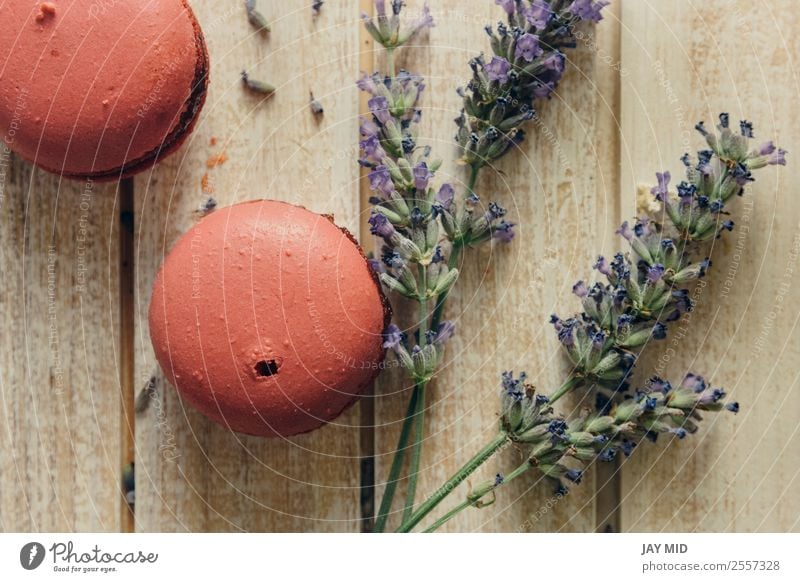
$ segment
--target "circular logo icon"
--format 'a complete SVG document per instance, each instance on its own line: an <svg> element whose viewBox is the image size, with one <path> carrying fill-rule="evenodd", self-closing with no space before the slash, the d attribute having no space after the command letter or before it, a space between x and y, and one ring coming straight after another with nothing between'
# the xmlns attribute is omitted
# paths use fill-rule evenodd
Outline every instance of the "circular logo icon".
<svg viewBox="0 0 800 582"><path fill-rule="evenodd" d="M23 546L20 552L20 562L23 568L27 570L33 570L40 566L44 559L46 554L44 546L37 542L29 542Z"/></svg>

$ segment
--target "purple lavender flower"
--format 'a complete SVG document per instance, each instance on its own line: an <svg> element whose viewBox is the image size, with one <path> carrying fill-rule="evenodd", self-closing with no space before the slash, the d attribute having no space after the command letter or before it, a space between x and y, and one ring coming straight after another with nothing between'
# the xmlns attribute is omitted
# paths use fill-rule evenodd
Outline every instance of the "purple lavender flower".
<svg viewBox="0 0 800 582"><path fill-rule="evenodd" d="M413 168L413 173L415 188L419 191L423 192L427 189L429 181L434 176L429 170L426 162L422 161Z"/></svg>
<svg viewBox="0 0 800 582"><path fill-rule="evenodd" d="M488 223L502 217L506 214L507 210L495 202L490 202L487 210L485 214L485 218Z"/></svg>
<svg viewBox="0 0 800 582"><path fill-rule="evenodd" d="M620 235L627 240L630 241L634 238L635 234L633 230L629 225L629 221L624 221L620 227L614 232Z"/></svg>
<svg viewBox="0 0 800 582"><path fill-rule="evenodd" d="M558 76L559 76L563 73L565 65L565 57L563 53L556 51L549 54L542 62L542 66L546 69L551 71Z"/></svg>
<svg viewBox="0 0 800 582"><path fill-rule="evenodd" d="M496 81L502 84L506 83L509 78L510 64L505 58L494 56L489 63L485 65L485 71L489 80L492 81Z"/></svg>
<svg viewBox="0 0 800 582"><path fill-rule="evenodd" d="M759 155L763 156L772 154L776 148L773 141L769 141L765 142L759 147L758 152Z"/></svg>
<svg viewBox="0 0 800 582"><path fill-rule="evenodd" d="M365 157L375 161L376 162L380 162L386 155L380 143L380 138L376 135L371 135L359 143Z"/></svg>
<svg viewBox="0 0 800 582"><path fill-rule="evenodd" d="M515 235L513 228L516 223L508 222L503 219L500 223L495 225L493 229L492 237L503 243L510 243L513 239Z"/></svg>
<svg viewBox="0 0 800 582"><path fill-rule="evenodd" d="M372 258L367 260L370 267L374 272L378 274L387 272L382 261Z"/></svg>
<svg viewBox="0 0 800 582"><path fill-rule="evenodd" d="M449 183L444 183L440 188L437 194L435 199L437 204L439 204L442 208L446 210L450 210L453 202L455 193L453 187Z"/></svg>
<svg viewBox="0 0 800 582"><path fill-rule="evenodd" d="M599 272L607 277L611 275L612 272L609 263L605 257L601 255L598 258L595 264L594 263L594 268Z"/></svg>
<svg viewBox="0 0 800 582"><path fill-rule="evenodd" d="M534 90L534 96L537 98L549 98L551 94L555 91L555 82L548 82L537 85Z"/></svg>
<svg viewBox="0 0 800 582"><path fill-rule="evenodd" d="M434 340L435 344L442 345L448 341L455 333L455 323L449 320L447 320L440 323Z"/></svg>
<svg viewBox="0 0 800 582"><path fill-rule="evenodd" d="M655 392L659 392L663 394L667 394L672 388L669 382L665 380L658 376L653 376L648 382L648 386L651 390Z"/></svg>
<svg viewBox="0 0 800 582"><path fill-rule="evenodd" d="M786 165L785 155L787 150L779 149L773 153L772 153L767 163L771 165Z"/></svg>
<svg viewBox="0 0 800 582"><path fill-rule="evenodd" d="M682 382L681 387L686 388L694 392L698 393L703 391L706 389L707 385L703 377L694 374L692 373L687 374Z"/></svg>
<svg viewBox="0 0 800 582"><path fill-rule="evenodd" d="M576 320L571 318L567 320L563 320L554 315L551 318L551 322L556 330L559 341L566 347L570 347L574 345L575 341L575 334Z"/></svg>
<svg viewBox="0 0 800 582"><path fill-rule="evenodd" d="M362 117L359 130L362 137L367 138L374 136L378 136L380 133L380 129L378 125L370 119Z"/></svg>
<svg viewBox="0 0 800 582"><path fill-rule="evenodd" d="M596 349L601 349L604 345L607 337L605 333L600 330L596 330L589 334L592 342L592 346Z"/></svg>
<svg viewBox="0 0 800 582"><path fill-rule="evenodd" d="M604 462L609 462L613 461L616 457L616 449L612 448L604 448L598 455L598 460Z"/></svg>
<svg viewBox="0 0 800 582"><path fill-rule="evenodd" d="M687 205L691 204L695 196L697 191L697 187L693 184L687 183L686 181L682 181L682 182L678 184L677 189L678 196L682 205Z"/></svg>
<svg viewBox="0 0 800 582"><path fill-rule="evenodd" d="M654 264L648 268L647 273L647 280L651 283L656 283L662 279L666 270L663 264Z"/></svg>
<svg viewBox="0 0 800 582"><path fill-rule="evenodd" d="M573 285L572 290L575 295L582 299L587 297L589 294L588 288L583 280L580 280Z"/></svg>
<svg viewBox="0 0 800 582"><path fill-rule="evenodd" d="M599 0L595 1L591 0L574 0L569 10L573 15L583 20L598 22L603 18L601 12L603 8L609 4L609 0Z"/></svg>
<svg viewBox="0 0 800 582"><path fill-rule="evenodd" d="M666 325L660 322L656 322L652 329L652 335L653 339L658 340L662 340L666 338L667 334L667 330Z"/></svg>
<svg viewBox="0 0 800 582"><path fill-rule="evenodd" d="M718 402L725 397L726 394L724 390L719 388L708 388L699 393L697 400L698 405L707 406Z"/></svg>
<svg viewBox="0 0 800 582"><path fill-rule="evenodd" d="M539 45L539 38L533 34L527 33L517 39L515 53L515 57L530 62L543 53L543 49Z"/></svg>
<svg viewBox="0 0 800 582"><path fill-rule="evenodd" d="M656 174L658 185L652 188L651 192L657 200L662 201L666 200L669 192L668 187L671 178L669 170L662 173L658 172Z"/></svg>
<svg viewBox="0 0 800 582"><path fill-rule="evenodd" d="M636 443L627 439L624 439L621 444L621 449L626 457L630 456L632 454L633 450L636 446Z"/></svg>
<svg viewBox="0 0 800 582"><path fill-rule="evenodd" d="M376 212L371 215L368 221L370 225L370 231L373 235L381 237L388 241L390 239L395 235L396 231L392 224L385 215Z"/></svg>
<svg viewBox="0 0 800 582"><path fill-rule="evenodd" d="M404 338L404 334L396 324L391 323L382 334L384 339L383 346L386 349L391 349L396 350L401 344Z"/></svg>
<svg viewBox="0 0 800 582"><path fill-rule="evenodd" d="M368 75L367 73L363 73L362 77L356 82L357 87L362 91L375 95L377 94L377 81L374 75Z"/></svg>
<svg viewBox="0 0 800 582"><path fill-rule="evenodd" d="M513 402L521 402L525 394L524 386L527 376L525 372L521 372L518 378L515 378L513 371L504 371L501 375L502 391L503 395Z"/></svg>
<svg viewBox="0 0 800 582"><path fill-rule="evenodd" d="M372 170L368 175L371 190L389 196L395 188L389 171L387 167L383 165L379 165Z"/></svg>
<svg viewBox="0 0 800 582"><path fill-rule="evenodd" d="M383 125L387 124L392 117L389 111L389 104L387 98L383 96L373 96L368 102L368 106L371 112L379 122Z"/></svg>
<svg viewBox="0 0 800 582"><path fill-rule="evenodd" d="M687 435L687 430L682 427L673 427L668 431L675 435L678 439L682 439L686 437Z"/></svg>
<svg viewBox="0 0 800 582"><path fill-rule="evenodd" d="M544 29L547 25L552 17L553 13L548 2L541 0L533 0L530 6L523 8L523 13L528 23L532 26L539 30Z"/></svg>

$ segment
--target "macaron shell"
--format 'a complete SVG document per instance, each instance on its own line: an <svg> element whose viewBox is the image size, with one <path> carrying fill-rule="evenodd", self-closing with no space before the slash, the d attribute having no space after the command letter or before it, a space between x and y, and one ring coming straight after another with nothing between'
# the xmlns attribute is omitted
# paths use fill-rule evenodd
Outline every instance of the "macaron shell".
<svg viewBox="0 0 800 582"><path fill-rule="evenodd" d="M183 0L129 0L125 2L99 2L95 0L58 0L49 4L55 7L53 12L42 13L43 2L27 0L7 0L3 5L3 25L0 29L0 46L6 57L0 64L0 129L15 127L13 142L8 145L23 157L51 171L71 176L112 174L128 167L139 167L144 160L152 160L160 148L171 149L174 135L187 125L186 111L198 104L191 98L200 72L204 73L205 48L199 28L189 7Z"/></svg>
<svg viewBox="0 0 800 582"><path fill-rule="evenodd" d="M151 338L159 364L183 397L211 419L237 432L265 436L289 436L306 432L336 418L376 376L385 354L381 337L389 312L379 286L362 253L349 234L324 217L296 206L274 201L254 201L218 210L200 221L178 241L166 259L154 285L149 316Z"/></svg>

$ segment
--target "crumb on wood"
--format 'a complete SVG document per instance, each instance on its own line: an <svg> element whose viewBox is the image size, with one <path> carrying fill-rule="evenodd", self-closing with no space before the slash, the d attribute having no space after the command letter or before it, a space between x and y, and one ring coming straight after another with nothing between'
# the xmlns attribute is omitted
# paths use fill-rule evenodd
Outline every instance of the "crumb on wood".
<svg viewBox="0 0 800 582"><path fill-rule="evenodd" d="M214 168L225 163L228 159L226 152L221 152L221 153L213 155L207 159L206 164L209 169Z"/></svg>
<svg viewBox="0 0 800 582"><path fill-rule="evenodd" d="M207 172L202 175L201 181L201 185L203 193L210 193L214 192L214 188L210 181L210 177Z"/></svg>

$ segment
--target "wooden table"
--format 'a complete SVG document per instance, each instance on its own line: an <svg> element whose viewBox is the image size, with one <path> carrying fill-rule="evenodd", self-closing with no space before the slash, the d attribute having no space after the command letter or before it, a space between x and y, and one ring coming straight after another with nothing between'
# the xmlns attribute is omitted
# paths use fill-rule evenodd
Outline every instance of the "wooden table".
<svg viewBox="0 0 800 582"><path fill-rule="evenodd" d="M191 2L206 33L212 64L208 100L195 132L181 150L153 169L119 185L81 184L48 175L13 157L0 157L0 419L0 531L358 531L374 503L369 483L372 465L379 500L408 393L399 376L387 372L369 396L332 426L285 442L230 435L182 404L156 367L149 341L146 316L152 280L170 245L198 219L197 209L211 195L224 205L261 196L291 201L328 214L369 242L364 222L369 210L357 164L358 115L365 105L353 83L361 71L383 66L360 25L359 13L370 1L328 0L314 19L309 5L263 0L258 4L273 24L267 38L248 27L242 1ZM578 306L569 291L574 280L588 276L595 255L618 249L614 226L632 214L658 169L680 173L679 154L702 146L692 127L697 120L715 121L718 111L754 120L758 137L773 138L790 152L788 168L766 169L738 208L737 229L715 247L715 268L685 331L651 349L642 374L661 366L674 382L690 369L705 374L743 404L739 416L719 415L686 441L640 447L622 469L595 471L564 500L533 479L520 479L501 492L494 507L464 512L443 529L451 531L800 531L799 362L800 207L795 152L800 152L800 116L797 111L800 16L793 1L615 0L600 25L582 28L578 49L568 54L568 73L520 151L503 159L496 173L483 175L477 191L502 201L520 228L513 245L469 253L448 313L460 326L431 394L420 494L430 494L495 430L499 372L526 369L537 386L551 390L567 366L547 320L551 312L572 313ZM502 14L490 0L439 0L431 3L437 27L399 54L403 66L428 77L422 139L449 161L459 100L453 89L468 78L467 59L488 47L482 27ZM243 91L238 75L243 68L277 85L277 95L266 101ZM135 522L120 492L121 467L136 458ZM133 412L134 397L154 374L157 382L154 398L142 413ZM510 449L483 469L483 477L511 468L520 453ZM448 161L438 175L461 184L465 172ZM307 108L311 90L326 111L319 120ZM452 497L464 498L466 483Z"/></svg>

